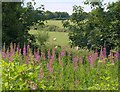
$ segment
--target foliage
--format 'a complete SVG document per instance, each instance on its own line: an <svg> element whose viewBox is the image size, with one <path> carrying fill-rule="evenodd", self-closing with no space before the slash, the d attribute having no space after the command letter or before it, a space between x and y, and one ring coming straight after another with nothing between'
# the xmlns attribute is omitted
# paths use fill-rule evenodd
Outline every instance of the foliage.
<svg viewBox="0 0 120 92"><path fill-rule="evenodd" d="M47 31L42 31L32 30L28 32L30 33L29 34L33 36L35 39L33 43L32 41L32 45L36 47L41 48L43 45L44 47L47 41L48 43L49 35ZM32 40L28 41L31 42L31 41Z"/></svg>
<svg viewBox="0 0 120 92"><path fill-rule="evenodd" d="M84 12L81 6L74 6L73 9L73 13L71 18L65 21L63 25L71 30L70 34L69 35L70 40L72 40L73 45L75 45L81 47L86 47L96 49L100 49L100 47L106 45L108 49L108 52L111 48L115 49L119 49L120 45L119 29L120 27L119 15L120 7L120 1L117 1L117 2L110 4L107 6L107 10L105 12L105 8L100 1L99 3L96 2L90 3L93 8L92 11L87 14ZM87 4L89 4L88 2Z"/></svg>
<svg viewBox="0 0 120 92"><path fill-rule="evenodd" d="M3 90L92 90L118 90L118 71L119 53L116 51L111 51L110 55L106 57L106 50L105 48L101 49L101 53L98 57L98 52L89 51L84 49L78 50L71 50L67 48L67 50L63 49L54 49L56 48L50 49L41 49L41 51L35 49L32 54L32 52L29 45L24 45L23 52L22 54L21 52L21 48L20 50L19 45L14 44L13 46L11 43L10 49L5 50L5 46L2 51L2 58L0 66L4 68L2 72L2 81Z"/></svg>
<svg viewBox="0 0 120 92"><path fill-rule="evenodd" d="M3 44L5 41L6 45L10 46L8 45L12 42L16 42L16 43L20 42L23 47L23 45L24 41L26 44L28 41L28 39L34 39L33 37L28 34L28 30L31 28L29 27L35 24L38 23L41 24L39 25L43 24L44 19L45 21L44 14L44 6L41 6L35 10L34 11L34 6L31 1L27 3L27 7L24 7L22 6L23 2L22 3L18 2L3 2L2 5L2 27L3 33L2 31L2 36Z"/></svg>

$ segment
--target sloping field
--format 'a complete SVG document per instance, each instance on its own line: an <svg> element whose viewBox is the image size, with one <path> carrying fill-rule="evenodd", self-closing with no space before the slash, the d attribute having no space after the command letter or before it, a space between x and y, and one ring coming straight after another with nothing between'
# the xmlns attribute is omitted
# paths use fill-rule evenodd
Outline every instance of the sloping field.
<svg viewBox="0 0 120 92"><path fill-rule="evenodd" d="M69 45L69 40L68 33L66 32L48 32L49 36L49 43L50 45L54 45L67 46ZM28 33L32 34L36 34L37 32L37 30L32 30ZM55 40L54 41L54 39L55 39Z"/></svg>
<svg viewBox="0 0 120 92"><path fill-rule="evenodd" d="M62 20L47 20L47 23L44 24L49 25L54 25L59 27L60 28L64 28L62 24Z"/></svg>
<svg viewBox="0 0 120 92"><path fill-rule="evenodd" d="M49 37L50 44L59 45L64 46L69 45L69 40L68 33L62 32L49 32L50 39ZM56 38L55 42L54 39L54 38Z"/></svg>

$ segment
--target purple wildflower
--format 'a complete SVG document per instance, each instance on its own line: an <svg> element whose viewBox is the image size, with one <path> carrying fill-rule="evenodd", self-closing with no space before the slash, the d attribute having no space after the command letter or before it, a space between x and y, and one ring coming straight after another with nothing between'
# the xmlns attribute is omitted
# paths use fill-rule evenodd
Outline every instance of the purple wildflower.
<svg viewBox="0 0 120 92"><path fill-rule="evenodd" d="M23 54L25 57L26 55L26 45L24 43Z"/></svg>
<svg viewBox="0 0 120 92"><path fill-rule="evenodd" d="M47 62L47 66L50 73L54 72L53 71L52 64L53 66L54 56L51 56L49 62L48 64Z"/></svg>
<svg viewBox="0 0 120 92"><path fill-rule="evenodd" d="M72 58L73 63L74 62L77 62L79 60L77 59L79 58L76 57Z"/></svg>
<svg viewBox="0 0 120 92"><path fill-rule="evenodd" d="M109 58L108 58L113 64L114 62L114 58L113 53L114 52L110 51Z"/></svg>
<svg viewBox="0 0 120 92"><path fill-rule="evenodd" d="M103 51L101 46L101 49L99 58L101 61L104 57Z"/></svg>
<svg viewBox="0 0 120 92"><path fill-rule="evenodd" d="M15 50L13 49L12 48L11 55L12 56L15 54Z"/></svg>
<svg viewBox="0 0 120 92"><path fill-rule="evenodd" d="M10 43L10 52L12 52L12 51L14 47L13 48L13 43Z"/></svg>
<svg viewBox="0 0 120 92"><path fill-rule="evenodd" d="M11 53L9 52L7 53L9 62L13 61L13 57Z"/></svg>
<svg viewBox="0 0 120 92"><path fill-rule="evenodd" d="M40 58L39 51L36 52L36 50L34 50L34 56L37 61L40 61Z"/></svg>
<svg viewBox="0 0 120 92"><path fill-rule="evenodd" d="M72 60L74 66L74 70L76 70L78 66L77 61L78 61L78 57L73 57Z"/></svg>
<svg viewBox="0 0 120 92"><path fill-rule="evenodd" d="M53 47L52 52L52 56L56 57L55 56L55 49Z"/></svg>
<svg viewBox="0 0 120 92"><path fill-rule="evenodd" d="M106 57L106 47L104 47L102 53L104 57L105 59Z"/></svg>
<svg viewBox="0 0 120 92"><path fill-rule="evenodd" d="M97 60L98 56L98 52L95 52L94 54Z"/></svg>
<svg viewBox="0 0 120 92"><path fill-rule="evenodd" d="M98 52L96 52L92 54L93 62L97 61L95 60L98 59Z"/></svg>
<svg viewBox="0 0 120 92"><path fill-rule="evenodd" d="M110 60L114 59L113 58L113 52L111 50L109 56L110 56Z"/></svg>
<svg viewBox="0 0 120 92"><path fill-rule="evenodd" d="M65 51L61 51L60 54L62 57L65 56Z"/></svg>
<svg viewBox="0 0 120 92"><path fill-rule="evenodd" d="M15 53L15 51L13 43L11 43L10 46L10 56L13 56Z"/></svg>
<svg viewBox="0 0 120 92"><path fill-rule="evenodd" d="M1 53L3 58L6 58L6 54L7 53L3 52Z"/></svg>
<svg viewBox="0 0 120 92"><path fill-rule="evenodd" d="M39 80L43 78L44 76L44 74L41 66L38 76L38 78Z"/></svg>
<svg viewBox="0 0 120 92"><path fill-rule="evenodd" d="M53 60L54 60L54 56L51 56L50 59Z"/></svg>
<svg viewBox="0 0 120 92"><path fill-rule="evenodd" d="M90 55L89 54L88 59L89 63L92 63L92 56Z"/></svg>
<svg viewBox="0 0 120 92"><path fill-rule="evenodd" d="M17 49L18 55L20 52L20 48L18 43L17 45Z"/></svg>
<svg viewBox="0 0 120 92"><path fill-rule="evenodd" d="M25 63L26 63L27 66L29 63L28 59Z"/></svg>
<svg viewBox="0 0 120 92"><path fill-rule="evenodd" d="M47 67L50 73L54 72L53 71L52 64L51 63L47 63Z"/></svg>
<svg viewBox="0 0 120 92"><path fill-rule="evenodd" d="M48 58L49 60L51 56L50 51L49 49L48 51Z"/></svg>
<svg viewBox="0 0 120 92"><path fill-rule="evenodd" d="M27 48L27 52L29 50L30 46L28 43Z"/></svg>
<svg viewBox="0 0 120 92"><path fill-rule="evenodd" d="M60 52L58 56L59 65L62 67L63 65L62 60L61 62Z"/></svg>
<svg viewBox="0 0 120 92"><path fill-rule="evenodd" d="M94 62L94 56L93 55L89 55L88 58L89 64L90 62L90 66L93 66Z"/></svg>
<svg viewBox="0 0 120 92"><path fill-rule="evenodd" d="M117 60L119 59L119 52L118 51L114 54L115 60Z"/></svg>
<svg viewBox="0 0 120 92"><path fill-rule="evenodd" d="M8 57L12 56L11 55L10 51L9 53L8 51Z"/></svg>

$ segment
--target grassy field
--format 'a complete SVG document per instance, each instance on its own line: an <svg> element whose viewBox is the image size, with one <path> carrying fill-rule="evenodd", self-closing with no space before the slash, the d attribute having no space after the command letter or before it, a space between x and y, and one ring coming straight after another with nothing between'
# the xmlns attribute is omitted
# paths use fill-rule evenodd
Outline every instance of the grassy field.
<svg viewBox="0 0 120 92"><path fill-rule="evenodd" d="M69 45L69 40L68 33L62 32L49 32L49 37L50 35L49 41L52 46L52 44L57 45L65 46ZM55 41L52 39L56 38L56 40Z"/></svg>
<svg viewBox="0 0 120 92"><path fill-rule="evenodd" d="M69 40L68 33L66 32L48 32L49 38L49 45L54 45L67 46L69 45ZM30 30L30 32L28 33L33 34L37 34L37 30ZM56 40L55 41L52 39L56 38Z"/></svg>
<svg viewBox="0 0 120 92"><path fill-rule="evenodd" d="M49 25L54 25L59 27L60 28L64 28L62 24L62 20L47 20L47 23L44 24Z"/></svg>
<svg viewBox="0 0 120 92"><path fill-rule="evenodd" d="M55 31L57 32L51 32L53 31L49 32L48 30L49 38L49 43L48 41L49 45L54 45L67 46L69 45L69 39L68 32L59 32ZM47 24L46 22L45 25L52 25L50 26L54 25L60 28L61 30L64 29L63 25L62 24L62 20L47 20ZM28 33L33 34L37 34L37 32L41 32L39 30L41 29L37 30L32 30ZM55 41L52 39L56 38L56 40Z"/></svg>

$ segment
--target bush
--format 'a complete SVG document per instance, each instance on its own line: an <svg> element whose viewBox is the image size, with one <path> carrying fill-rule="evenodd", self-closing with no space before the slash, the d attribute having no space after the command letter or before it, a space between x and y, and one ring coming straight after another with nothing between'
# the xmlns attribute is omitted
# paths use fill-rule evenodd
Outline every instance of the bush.
<svg viewBox="0 0 120 92"><path fill-rule="evenodd" d="M40 31L42 32L38 31L37 30L37 34L34 34L35 40L34 44L33 42L32 44L36 47L40 48L45 45L49 38L48 32Z"/></svg>

